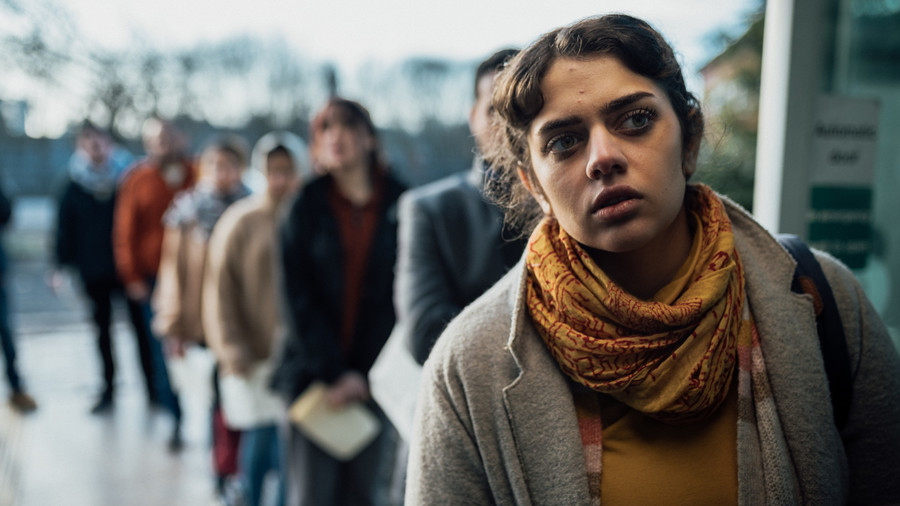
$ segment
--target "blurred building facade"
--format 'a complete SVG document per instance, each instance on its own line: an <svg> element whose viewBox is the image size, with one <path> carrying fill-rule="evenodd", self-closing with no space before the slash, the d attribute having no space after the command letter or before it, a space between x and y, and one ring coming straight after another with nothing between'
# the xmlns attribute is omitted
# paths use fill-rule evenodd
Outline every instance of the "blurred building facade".
<svg viewBox="0 0 900 506"><path fill-rule="evenodd" d="M890 329L896 344L900 338L900 229L897 225L900 203L895 194L900 190L900 2L893 0L769 0L766 5L753 205L754 214L770 231L795 233L842 259L855 273Z"/></svg>
<svg viewBox="0 0 900 506"><path fill-rule="evenodd" d="M764 27L764 16L762 11L751 20L747 29L742 35L733 41L718 55L700 69L704 84L703 103L707 141L701 147L697 178L752 211L754 172L758 125L760 74L761 70Z"/></svg>

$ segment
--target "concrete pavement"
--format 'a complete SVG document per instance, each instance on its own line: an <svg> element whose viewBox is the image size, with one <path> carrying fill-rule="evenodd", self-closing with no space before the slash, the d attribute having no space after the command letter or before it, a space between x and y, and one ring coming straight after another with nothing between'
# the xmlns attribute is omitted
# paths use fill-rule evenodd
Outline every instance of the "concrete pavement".
<svg viewBox="0 0 900 506"><path fill-rule="evenodd" d="M20 372L28 390L38 402L38 411L22 416L5 403L9 391L5 381L0 381L0 486L0 506L40 506L64 504L71 506L109 506L206 505L218 504L214 494L209 437L209 390L201 375L190 381L181 393L184 411L184 449L178 454L169 453L166 445L172 421L166 412L147 405L136 348L123 305L115 307L114 347L117 367L116 408L102 416L89 413L101 385L100 361L84 303L73 286L55 295L46 285L49 220L52 210L45 199L17 202L15 221L5 238L11 258L7 279Z"/></svg>
<svg viewBox="0 0 900 506"><path fill-rule="evenodd" d="M165 411L148 405L139 372L139 363L132 333L125 321L124 307L117 307L118 318L113 332L117 370L116 408L101 416L88 412L101 386L100 364L93 335L82 310L16 313L20 371L39 406L32 414L20 415L4 403L0 412L0 504L35 506L58 504L93 506L112 505L215 505L208 432L208 390L205 385L192 385L182 392L185 415L185 448L178 454L169 453L166 444L171 428L171 419ZM17 275L36 275L35 266L17 265Z"/></svg>

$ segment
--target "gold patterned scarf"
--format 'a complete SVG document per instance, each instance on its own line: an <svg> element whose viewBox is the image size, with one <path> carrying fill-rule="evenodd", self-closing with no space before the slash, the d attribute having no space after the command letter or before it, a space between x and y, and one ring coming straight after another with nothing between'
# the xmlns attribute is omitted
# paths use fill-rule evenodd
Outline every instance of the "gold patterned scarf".
<svg viewBox="0 0 900 506"><path fill-rule="evenodd" d="M690 185L685 202L690 219L694 220L694 237L689 257L673 281L658 292L652 301L644 301L627 293L608 278L586 251L551 218L545 219L531 236L527 254L527 305L534 324L563 371L575 381L599 392L607 394L649 416L668 422L685 422L704 418L724 400L735 369L738 334L750 332L749 325L742 325L742 313L745 300L743 268L734 245L732 229L723 204L711 189L702 185Z"/></svg>

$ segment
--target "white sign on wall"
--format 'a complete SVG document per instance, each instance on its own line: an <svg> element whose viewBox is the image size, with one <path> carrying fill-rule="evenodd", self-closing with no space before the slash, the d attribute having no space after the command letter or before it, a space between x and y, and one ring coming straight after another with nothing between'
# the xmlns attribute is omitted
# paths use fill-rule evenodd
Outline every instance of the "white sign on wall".
<svg viewBox="0 0 900 506"><path fill-rule="evenodd" d="M811 180L812 185L847 185L871 187L874 179L879 109L879 101L871 99L861 99L822 94L817 100L816 115L813 128Z"/></svg>
<svg viewBox="0 0 900 506"><path fill-rule="evenodd" d="M879 103L874 100L824 95L818 98L813 135L810 173L811 189L807 219L809 244L836 256L851 268L861 269L865 266L871 249L871 222L873 185L875 173Z"/></svg>

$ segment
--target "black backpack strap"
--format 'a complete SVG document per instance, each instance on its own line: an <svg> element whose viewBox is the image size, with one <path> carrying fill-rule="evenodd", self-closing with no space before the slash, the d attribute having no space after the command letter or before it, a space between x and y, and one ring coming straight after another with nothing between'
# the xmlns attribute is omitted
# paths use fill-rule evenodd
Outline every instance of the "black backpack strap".
<svg viewBox="0 0 900 506"><path fill-rule="evenodd" d="M837 428L841 430L845 427L849 411L851 391L851 373L846 341L840 316L832 291L819 263L807 245L795 235L781 234L777 236L779 243L796 259L797 265L792 282L792 291L799 293L807 293L813 296L816 315L816 322L820 346L831 393L834 417Z"/></svg>

